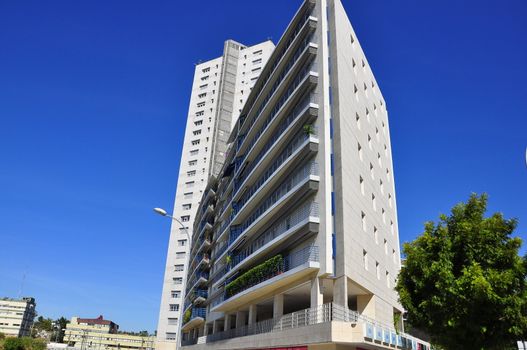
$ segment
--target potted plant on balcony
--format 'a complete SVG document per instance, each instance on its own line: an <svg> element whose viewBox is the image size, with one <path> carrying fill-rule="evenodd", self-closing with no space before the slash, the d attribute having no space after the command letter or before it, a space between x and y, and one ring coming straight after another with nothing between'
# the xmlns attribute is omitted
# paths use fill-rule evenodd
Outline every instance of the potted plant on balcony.
<svg viewBox="0 0 527 350"><path fill-rule="evenodd" d="M190 307L189 309L185 311L183 319L183 324L184 324L190 321L190 320L192 313Z"/></svg>
<svg viewBox="0 0 527 350"><path fill-rule="evenodd" d="M306 135L313 135L315 131L313 124L305 124L303 127L303 129Z"/></svg>

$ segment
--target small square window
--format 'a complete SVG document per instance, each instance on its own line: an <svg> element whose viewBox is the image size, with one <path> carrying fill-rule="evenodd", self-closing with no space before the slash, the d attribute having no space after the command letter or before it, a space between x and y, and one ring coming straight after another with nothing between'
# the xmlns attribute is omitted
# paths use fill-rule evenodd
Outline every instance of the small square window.
<svg viewBox="0 0 527 350"><path fill-rule="evenodd" d="M179 311L179 304L170 304L169 307L169 311Z"/></svg>

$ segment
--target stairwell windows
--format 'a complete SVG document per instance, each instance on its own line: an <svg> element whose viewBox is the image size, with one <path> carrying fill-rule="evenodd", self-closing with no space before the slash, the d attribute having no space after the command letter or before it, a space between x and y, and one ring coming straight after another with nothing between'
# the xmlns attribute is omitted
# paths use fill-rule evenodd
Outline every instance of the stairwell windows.
<svg viewBox="0 0 527 350"><path fill-rule="evenodd" d="M187 239L181 239L179 240L178 241L178 246L179 246L183 247L187 245Z"/></svg>
<svg viewBox="0 0 527 350"><path fill-rule="evenodd" d="M183 204L182 207L183 210L190 210L192 205L190 204Z"/></svg>
<svg viewBox="0 0 527 350"><path fill-rule="evenodd" d="M203 120L199 120L194 122L195 126L199 126L203 124Z"/></svg>
<svg viewBox="0 0 527 350"><path fill-rule="evenodd" d="M195 146L195 145L199 145L200 144L200 140L193 140L192 139L191 144Z"/></svg>
<svg viewBox="0 0 527 350"><path fill-rule="evenodd" d="M193 131L193 135L196 136L201 134L202 132L202 130L200 129L198 130Z"/></svg>
<svg viewBox="0 0 527 350"><path fill-rule="evenodd" d="M191 156L194 156L198 154L199 152L199 150L191 150L190 153Z"/></svg>
<svg viewBox="0 0 527 350"><path fill-rule="evenodd" d="M179 311L179 304L170 304L169 307L169 311Z"/></svg>
<svg viewBox="0 0 527 350"><path fill-rule="evenodd" d="M196 104L197 108L201 108L205 106L206 103L204 102L200 102Z"/></svg>
<svg viewBox="0 0 527 350"><path fill-rule="evenodd" d="M172 292L171 290L171 297L174 298L180 298L181 296L181 291L177 290L173 290Z"/></svg>
<svg viewBox="0 0 527 350"><path fill-rule="evenodd" d="M365 194L364 185L364 181L362 177L363 176L359 176L359 181L361 194L363 195Z"/></svg>
<svg viewBox="0 0 527 350"><path fill-rule="evenodd" d="M188 222L190 220L190 216L188 215L184 216L181 216L181 221L184 222Z"/></svg>
<svg viewBox="0 0 527 350"><path fill-rule="evenodd" d="M184 269L184 265L182 264L178 264L174 265L174 271L176 272L183 271Z"/></svg>
<svg viewBox="0 0 527 350"><path fill-rule="evenodd" d="M210 71L210 67L205 67L207 68L203 68L202 71L204 73L206 73Z"/></svg>
<svg viewBox="0 0 527 350"><path fill-rule="evenodd" d="M207 94L208 93L200 93L199 95L198 93L198 98L205 98Z"/></svg>
<svg viewBox="0 0 527 350"><path fill-rule="evenodd" d="M173 283L174 285L178 285L182 284L183 278L181 277L177 277L173 278Z"/></svg>
<svg viewBox="0 0 527 350"><path fill-rule="evenodd" d="M195 113L196 118L197 117L202 116L204 115L204 111L202 110Z"/></svg>
<svg viewBox="0 0 527 350"><path fill-rule="evenodd" d="M185 252L177 252L176 255L176 259L184 259L186 254Z"/></svg>
<svg viewBox="0 0 527 350"><path fill-rule="evenodd" d="M366 230L366 214L363 212L361 212L361 220L362 228L365 232Z"/></svg>
<svg viewBox="0 0 527 350"><path fill-rule="evenodd" d="M362 148L359 142L358 144L358 152L359 158L362 162L363 158Z"/></svg>
<svg viewBox="0 0 527 350"><path fill-rule="evenodd" d="M188 177L192 177L196 175L196 171L194 170L190 171L188 171L187 174Z"/></svg>

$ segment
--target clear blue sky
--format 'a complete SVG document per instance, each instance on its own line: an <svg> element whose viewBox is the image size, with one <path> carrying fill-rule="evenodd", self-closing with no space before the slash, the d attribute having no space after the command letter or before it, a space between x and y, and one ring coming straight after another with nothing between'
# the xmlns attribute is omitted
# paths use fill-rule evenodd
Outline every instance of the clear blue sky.
<svg viewBox="0 0 527 350"><path fill-rule="evenodd" d="M152 206L172 207L194 63L219 56L225 39L231 38L247 44L279 38L301 1L292 1L49 1L0 1L0 296L18 296L23 274L27 274L22 294L37 297L39 313L52 317L78 315L88 317L103 314L128 330L155 329L156 325L170 222L152 213ZM527 238L527 170L524 157L527 144L527 8L526 0L484 1L479 0L426 2L415 0L343 0L383 93L390 113L401 240L410 240L422 231L423 224L474 192L489 192L491 209L521 219L517 234Z"/></svg>

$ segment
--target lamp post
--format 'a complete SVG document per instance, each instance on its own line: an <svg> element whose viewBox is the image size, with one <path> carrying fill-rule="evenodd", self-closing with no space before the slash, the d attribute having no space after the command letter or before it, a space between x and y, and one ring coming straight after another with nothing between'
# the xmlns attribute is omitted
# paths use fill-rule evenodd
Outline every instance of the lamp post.
<svg viewBox="0 0 527 350"><path fill-rule="evenodd" d="M186 260L183 280L185 281L184 288L182 288L181 295L182 304L180 304L180 315L178 323L178 338L176 348L179 349L181 348L181 336L182 338L181 330L181 326L183 319L183 314L185 302L185 298L186 294L185 292L186 286L186 275L189 263L190 263L190 248L191 240L190 235L186 227L180 220L173 216L168 214L166 210L157 207L152 210L156 213L164 217L167 217L174 221L176 221L184 231L187 237L187 242L188 252L186 252L186 256L185 260Z"/></svg>

